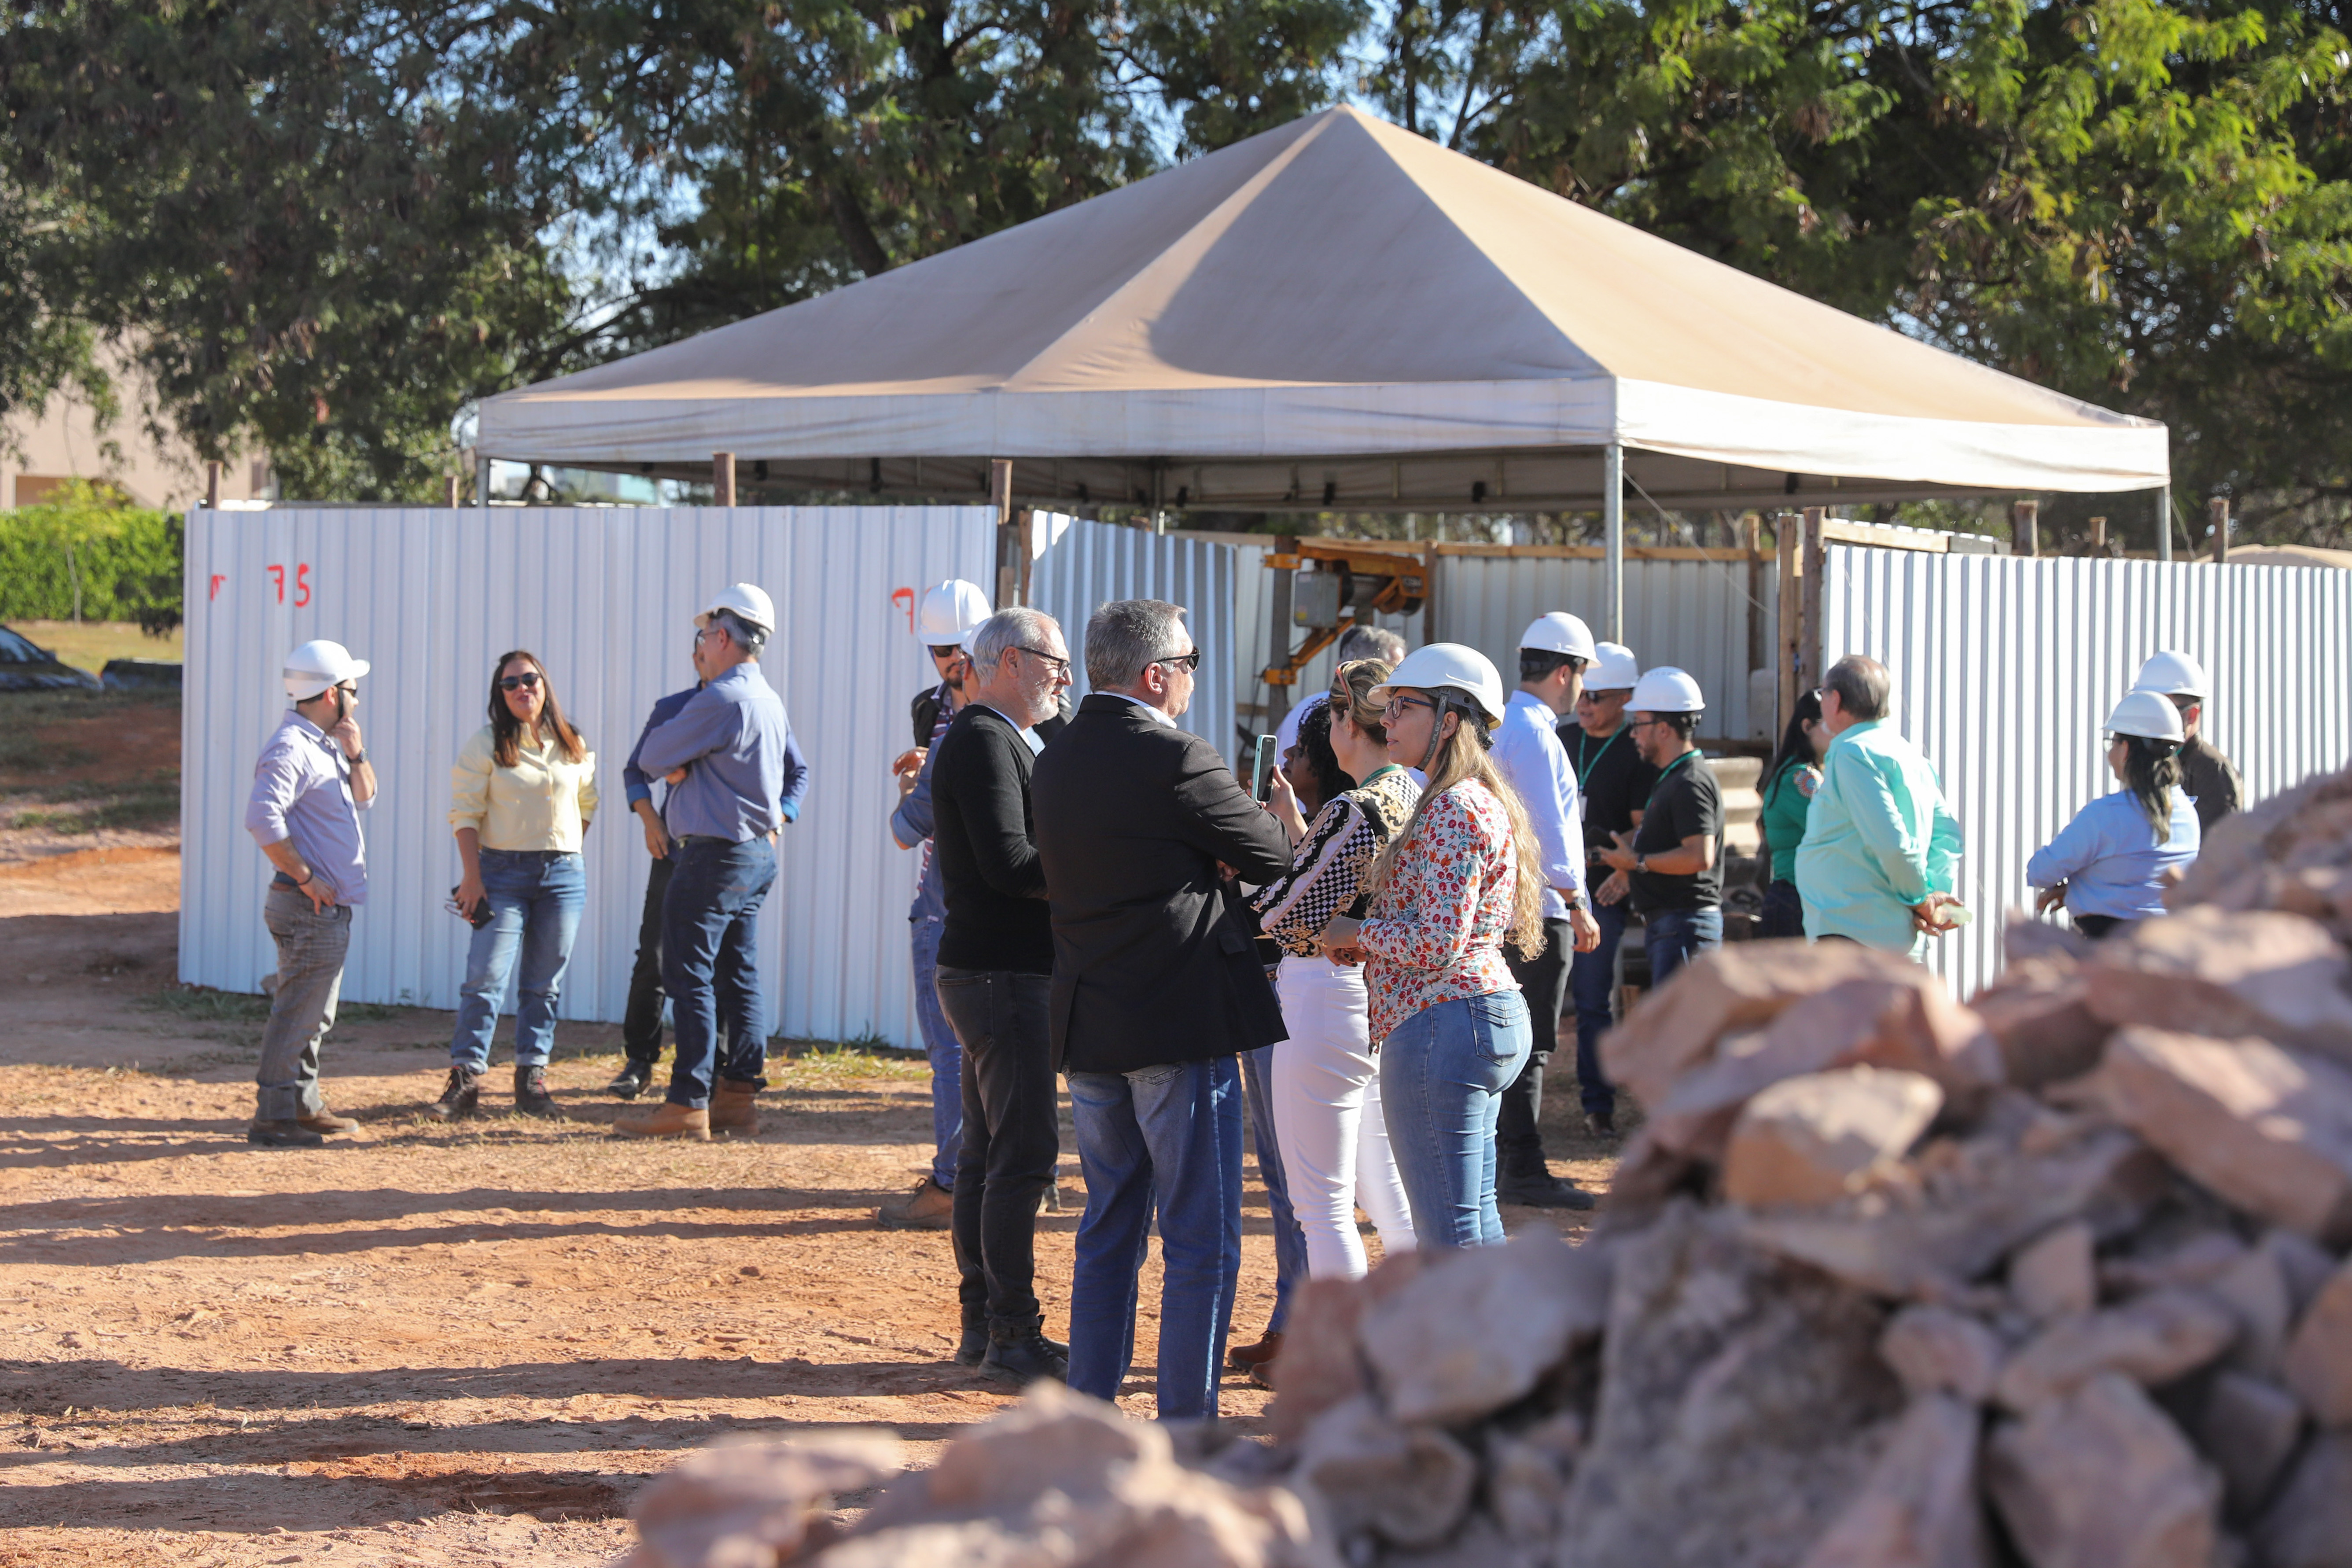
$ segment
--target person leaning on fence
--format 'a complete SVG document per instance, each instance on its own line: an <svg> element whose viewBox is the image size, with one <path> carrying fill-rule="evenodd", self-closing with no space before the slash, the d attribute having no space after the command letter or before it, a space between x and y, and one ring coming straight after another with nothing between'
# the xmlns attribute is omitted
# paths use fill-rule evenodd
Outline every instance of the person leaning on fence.
<svg viewBox="0 0 2352 1568"><path fill-rule="evenodd" d="M1761 791L1760 827L1770 867L1770 878L1764 894L1758 936L1766 939L1794 939L1805 936L1802 902L1794 881L1796 858L1804 838L1810 806L1821 782L1820 758L1832 739L1822 720L1820 698L1809 690L1800 696L1779 748L1764 771Z"/></svg>
<svg viewBox="0 0 2352 1568"><path fill-rule="evenodd" d="M1817 693L1832 742L1822 756L1822 779L1808 809L1805 838L1796 858L1796 877L1807 934L1814 940L1839 939L1916 957L1927 937L1957 928L1943 910L1959 901L1951 894L1962 847L1958 825L1948 811L1934 765L1886 722L1891 682L1887 669L1874 659L1851 655L1830 667Z"/></svg>
<svg viewBox="0 0 2352 1568"><path fill-rule="evenodd" d="M644 738L677 714L703 685L698 679L695 685L656 700L622 771L625 797L630 811L641 820L645 843L651 860L622 1028L625 1060L622 1069L606 1087L606 1092L623 1100L634 1100L652 1082L662 1049L663 1010L667 994L662 982L661 914L674 863L673 845L664 813L670 786L646 774L640 763ZM662 801L654 799L656 786L662 791Z"/></svg>
<svg viewBox="0 0 2352 1568"><path fill-rule="evenodd" d="M373 805L377 783L357 721L358 682L371 668L336 642L317 640L292 650L282 668L283 685L293 705L260 752L244 823L275 868L263 910L278 953L275 985L261 1043L256 1115L247 1132L249 1143L269 1147L311 1147L358 1124L326 1109L319 1086L320 1044L334 1022L353 910L366 900L365 847L357 815Z"/></svg>
<svg viewBox="0 0 2352 1568"><path fill-rule="evenodd" d="M642 766L675 785L666 808L677 859L664 904L663 974L673 1009L676 1053L667 1096L659 1107L622 1116L614 1126L621 1136L708 1139L714 1129L749 1134L758 1128L753 1097L763 1086L768 1033L758 949L758 914L777 874L776 836L797 816L810 779L780 698L760 672L759 657L776 627L772 602L756 584L738 584L721 592L697 618L696 668L707 684L674 717L645 738L638 748ZM720 1016L726 1030L726 1058L716 1058Z"/></svg>
<svg viewBox="0 0 2352 1568"><path fill-rule="evenodd" d="M1280 1009L1234 899L1233 879L1263 885L1287 870L1289 843L1209 742L1176 728L1192 693L1200 656L1174 604L1125 600L1103 605L1088 621L1085 656L1092 693L1037 761L1031 784L1055 944L1051 1019L1055 1057L1067 1077L1087 1198L1076 1239L1068 1384L1106 1401L1118 1394L1132 1354L1139 1273L1156 1209L1164 1260L1156 1396L1161 1420L1213 1418L1240 1260L1243 1121L1236 1054L1284 1037Z"/></svg>
<svg viewBox="0 0 2352 1568"><path fill-rule="evenodd" d="M1488 754L1507 705L1500 676L1484 655L1460 645L1437 643L1410 654L1369 697L1382 702L1387 759L1424 773L1428 782L1405 824L1375 859L1367 884L1372 897L1365 919L1337 916L1323 930L1323 949L1339 959L1365 958L1370 1037L1379 1053L1381 1101L1419 1245L1426 1249L1500 1244L1504 1239L1496 1201L1496 1132L1503 1095L1525 1065L1532 1037L1527 1005L1503 950L1506 943L1525 958L1544 942L1542 868L1525 809Z"/></svg>
<svg viewBox="0 0 2352 1568"><path fill-rule="evenodd" d="M2194 803L2182 789L2179 757L2185 737L2179 710L2160 693L2135 689L2119 702L2107 721L2107 766L2125 788L2093 800L2047 845L2037 850L2027 864L2027 882L2040 890L2037 914L2063 903L2077 929L2096 941L2166 912L2163 892L2195 860L2202 834Z"/></svg>
<svg viewBox="0 0 2352 1568"><path fill-rule="evenodd" d="M1036 755L1045 744L1034 727L1056 715L1060 692L1069 684L1068 654L1058 625L1041 610L1013 607L993 615L972 634L971 700L941 738L932 768L934 839L947 910L936 979L938 999L962 1046L962 1132L953 1196L953 1247L961 1280L961 1335L956 1361L1023 1384L1066 1375L1067 1347L1045 1338L1034 1277L1034 1226L1041 1198L1052 1183L1058 1157L1058 1106L1049 1018L1054 952L1045 875L1035 843L1031 783Z"/></svg>
<svg viewBox="0 0 2352 1568"><path fill-rule="evenodd" d="M1633 740L1656 776L1636 826L1600 855L1612 872L1612 890L1621 889L1644 921L1644 949L1654 990L1697 954L1722 945L1721 897L1724 819L1719 784L1693 738L1706 705L1696 679L1671 666L1644 671L1628 701Z"/></svg>
<svg viewBox="0 0 2352 1568"><path fill-rule="evenodd" d="M425 1112L437 1121L454 1121L475 1113L503 996L520 967L513 1094L516 1112L545 1118L561 1114L544 1082L561 992L586 899L583 846L598 803L594 754L565 718L543 663L527 650L513 650L493 663L488 701L489 723L467 740L452 770L451 822L464 870L453 901L474 924L451 1045L451 1064L441 1095Z"/></svg>
<svg viewBox="0 0 2352 1568"><path fill-rule="evenodd" d="M1601 1064L1599 1038L1614 1023L1620 951L1629 915L1622 882L1611 886L1611 870L1599 854L1635 826L1658 774L1642 755L1627 720L1626 704L1641 674L1633 652L1620 643L1598 642L1576 702L1574 721L1556 728L1578 780L1591 910L1599 931L1595 948L1571 955L1569 984L1577 1019L1576 1063L1581 1106L1589 1130L1601 1137L1614 1134L1614 1091Z"/></svg>
<svg viewBox="0 0 2352 1568"><path fill-rule="evenodd" d="M2207 831L2244 805L2244 784L2232 762L2205 739L2202 727L2211 686L2201 665L2186 654L2167 650L2149 657L2136 678L2132 689L2165 695L2180 714L2186 740L2177 759L2183 787L2194 802L2201 831Z"/></svg>

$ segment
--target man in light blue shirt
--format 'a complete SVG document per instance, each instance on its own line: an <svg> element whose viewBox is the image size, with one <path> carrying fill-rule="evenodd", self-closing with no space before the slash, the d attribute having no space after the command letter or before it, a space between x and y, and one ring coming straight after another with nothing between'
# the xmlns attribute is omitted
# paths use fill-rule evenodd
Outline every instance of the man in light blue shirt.
<svg viewBox="0 0 2352 1568"><path fill-rule="evenodd" d="M1821 690L1823 721L1834 738L1822 762L1823 778L1811 803L1795 875L1809 936L1840 939L1916 957L1928 936L1957 929L1943 910L1959 902L1952 891L1962 849L1959 827L1944 801L1936 770L1917 749L1884 722L1889 703L1889 672L1875 660L1853 655L1830 667Z"/></svg>
<svg viewBox="0 0 2352 1568"><path fill-rule="evenodd" d="M809 781L779 697L761 674L757 658L776 626L772 601L756 585L740 583L720 593L698 618L695 665L705 684L667 721L640 739L636 763L647 776L663 776L674 786L664 809L675 859L663 912L662 975L673 1007L676 1051L668 1093L663 1104L617 1120L614 1130L625 1136L708 1139L713 1131L756 1132L753 1096L763 1086L767 1026L757 949L758 912L777 875L775 835L796 816ZM712 1080L721 1011L728 1037L726 1059Z"/></svg>
<svg viewBox="0 0 2352 1568"><path fill-rule="evenodd" d="M1534 1038L1528 1062L1502 1097L1496 1131L1497 1201L1542 1207L1591 1208L1595 1199L1570 1181L1549 1171L1538 1124L1544 1072L1564 1006L1570 951L1589 951L1599 943L1599 928L1589 910L1580 785L1555 726L1575 709L1584 669L1595 658L1594 642L1585 622L1562 611L1540 616L1519 639L1519 689L1511 696L1493 742L1492 760L1521 800L1535 837L1544 880L1545 949L1531 958L1505 953L1528 1006Z"/></svg>

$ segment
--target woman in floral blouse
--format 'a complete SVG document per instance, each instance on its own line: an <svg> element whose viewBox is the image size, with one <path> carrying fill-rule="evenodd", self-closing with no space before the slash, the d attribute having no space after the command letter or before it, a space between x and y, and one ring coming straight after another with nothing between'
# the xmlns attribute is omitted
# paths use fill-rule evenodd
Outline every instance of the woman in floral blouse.
<svg viewBox="0 0 2352 1568"><path fill-rule="evenodd" d="M1354 787L1330 797L1310 825L1303 820L1287 780L1275 785L1272 806L1296 847L1291 872L1252 898L1264 931L1285 950L1276 984L1289 1037L1275 1047L1268 1095L1290 1200L1305 1239L1310 1278L1357 1278L1366 1273L1367 1257L1352 1215L1360 1202L1391 1256L1416 1245L1409 1205L1389 1144L1369 1032L1368 998L1361 963L1335 961L1321 951L1321 934L1334 914L1363 915L1363 881L1379 852L1408 818L1420 792L1407 773L1387 759L1380 707L1368 695L1391 673L1387 663L1364 659L1339 667L1328 702L1308 720L1328 713L1330 748Z"/></svg>
<svg viewBox="0 0 2352 1568"><path fill-rule="evenodd" d="M1506 941L1524 955L1539 952L1543 942L1541 878L1525 811L1487 755L1506 703L1501 678L1485 656L1460 645L1433 644L1408 656L1370 698L1383 701L1387 758L1425 773L1428 782L1409 820L1372 863L1369 917L1360 921L1341 914L1324 929L1326 952L1365 954L1370 1036L1379 1052L1381 1102L1421 1246L1441 1247L1501 1244L1504 1238L1496 1196L1496 1131L1502 1092L1515 1080L1532 1047L1528 1012L1501 950Z"/></svg>

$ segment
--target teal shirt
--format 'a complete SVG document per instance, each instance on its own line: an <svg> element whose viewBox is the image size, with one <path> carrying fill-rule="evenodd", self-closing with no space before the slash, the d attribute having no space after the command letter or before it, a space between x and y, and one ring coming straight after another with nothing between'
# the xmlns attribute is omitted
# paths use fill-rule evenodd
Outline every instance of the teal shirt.
<svg viewBox="0 0 2352 1568"><path fill-rule="evenodd" d="M1811 803L1794 878L1802 901L1806 933L1814 939L1835 934L1885 951L1916 954L1926 939L1913 928L1910 911L1928 892L1952 892L1961 846L1959 828L1945 804L1935 768L1909 742L1877 721L1855 724L1835 738L1822 761L1823 778Z"/></svg>
<svg viewBox="0 0 2352 1568"><path fill-rule="evenodd" d="M1763 839L1769 849L1773 880L1793 882L1797 855L1805 837L1810 805L1822 779L1820 769L1809 762L1793 761L1772 776L1764 793L1759 825Z"/></svg>

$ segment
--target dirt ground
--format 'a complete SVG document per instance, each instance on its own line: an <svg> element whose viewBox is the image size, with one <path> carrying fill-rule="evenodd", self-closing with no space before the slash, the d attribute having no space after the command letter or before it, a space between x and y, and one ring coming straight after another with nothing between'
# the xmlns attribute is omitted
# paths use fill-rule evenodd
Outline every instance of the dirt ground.
<svg viewBox="0 0 2352 1568"><path fill-rule="evenodd" d="M928 1090L920 1063L814 1047L773 1064L759 1135L703 1145L632 1143L609 1136L617 1030L565 1024L551 1079L570 1120L551 1125L507 1116L501 1071L483 1119L445 1129L415 1114L438 1088L451 1016L425 1010L355 1008L329 1037L324 1077L331 1105L362 1125L321 1151L255 1151L245 1144L258 1005L175 985L177 854L164 847L118 845L58 853L0 847L0 1564L603 1563L626 1546L632 1494L686 1450L728 1436L859 1423L890 1426L924 1459L960 1427L1003 1408L1011 1394L954 1363L953 1268L944 1234L879 1229L876 1206L911 1185L928 1158ZM1084 1189L1066 1152L1061 1211L1041 1216L1039 1263L1050 1332L1064 1334L1073 1235ZM1272 1303L1268 1217L1253 1166L1235 1338L1254 1339ZM1546 1112L1556 1171L1604 1182L1612 1151L1567 1126L1574 1107L1556 1096ZM1153 1264L1125 1407L1150 1415L1158 1284ZM1231 1376L1223 1406L1243 1433L1257 1432L1266 1396Z"/></svg>

